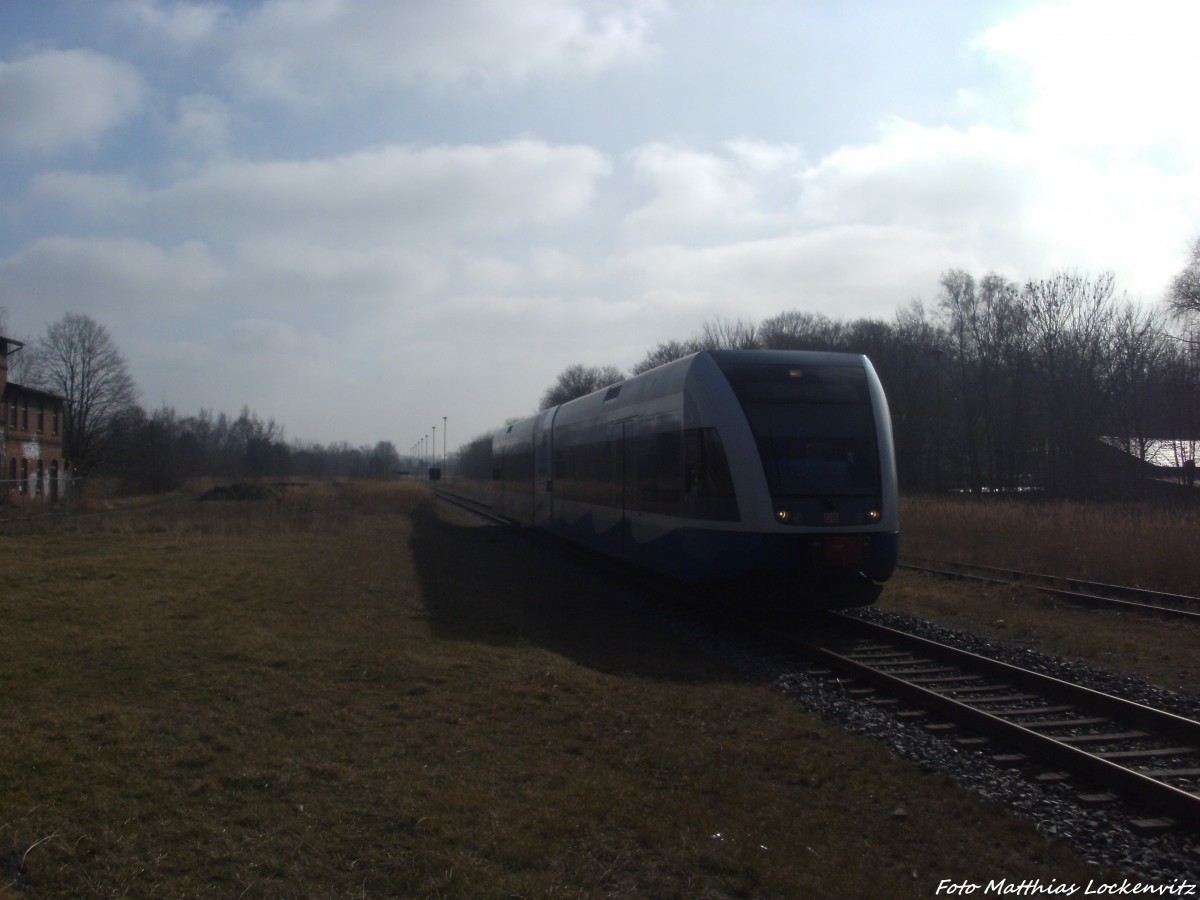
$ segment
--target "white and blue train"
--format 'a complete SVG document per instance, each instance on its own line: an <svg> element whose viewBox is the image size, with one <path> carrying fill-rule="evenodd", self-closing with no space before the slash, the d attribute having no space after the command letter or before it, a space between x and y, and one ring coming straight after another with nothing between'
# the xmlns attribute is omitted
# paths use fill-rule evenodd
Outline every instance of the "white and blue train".
<svg viewBox="0 0 1200 900"><path fill-rule="evenodd" d="M493 435L493 510L503 516L676 579L695 584L761 583L781 604L820 609L872 603L895 569L898 549L898 492L890 418L884 393L870 361L862 355L787 351L705 351L675 361L501 429Z"/></svg>

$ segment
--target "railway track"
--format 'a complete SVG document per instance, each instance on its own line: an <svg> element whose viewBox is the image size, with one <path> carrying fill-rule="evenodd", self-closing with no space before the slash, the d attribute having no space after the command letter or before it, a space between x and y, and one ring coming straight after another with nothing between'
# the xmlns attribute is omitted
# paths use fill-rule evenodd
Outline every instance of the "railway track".
<svg viewBox="0 0 1200 900"><path fill-rule="evenodd" d="M1112 803L1123 799L1138 811L1130 823L1141 831L1166 830L1180 824L1200 829L1200 722L1132 702L1079 685L840 613L829 613L802 633L784 633L738 619L738 626L801 655L815 665L808 675L827 680L869 702L894 709L901 718L920 719L928 730L956 742L963 749L986 750L996 765L1018 766L1043 781L1064 781L1076 789L1083 803Z"/></svg>
<svg viewBox="0 0 1200 900"><path fill-rule="evenodd" d="M1200 598L1191 596L1125 586L963 563L922 560L903 563L898 566L905 570L976 582L1024 586L1053 597L1093 608L1125 611L1200 622Z"/></svg>
<svg viewBox="0 0 1200 900"><path fill-rule="evenodd" d="M435 488L434 493L437 499L492 524L512 525L510 521L494 514L491 505L457 493Z"/></svg>

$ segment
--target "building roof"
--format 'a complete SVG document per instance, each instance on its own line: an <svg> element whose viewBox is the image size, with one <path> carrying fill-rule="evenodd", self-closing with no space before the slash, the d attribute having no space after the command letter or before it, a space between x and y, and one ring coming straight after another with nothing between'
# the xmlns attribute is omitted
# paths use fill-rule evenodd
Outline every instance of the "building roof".
<svg viewBox="0 0 1200 900"><path fill-rule="evenodd" d="M1159 438L1147 440L1144 451L1146 463L1161 468L1177 468L1188 460L1194 460L1200 447L1200 438ZM1099 440L1108 445L1137 458L1139 450L1135 442L1111 436L1101 436Z"/></svg>
<svg viewBox="0 0 1200 900"><path fill-rule="evenodd" d="M27 387L11 381L5 383L2 396L6 399L17 393L58 401L65 404L67 402L65 397L51 392L35 388Z"/></svg>

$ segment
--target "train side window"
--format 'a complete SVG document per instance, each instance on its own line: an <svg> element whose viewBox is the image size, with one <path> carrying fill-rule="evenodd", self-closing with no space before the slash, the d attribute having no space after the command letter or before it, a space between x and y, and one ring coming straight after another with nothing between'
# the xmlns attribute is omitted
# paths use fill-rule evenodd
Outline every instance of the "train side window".
<svg viewBox="0 0 1200 900"><path fill-rule="evenodd" d="M547 474L547 468L549 449L549 436L547 432L544 432L540 435L538 451L536 455L536 473L539 479L544 479Z"/></svg>
<svg viewBox="0 0 1200 900"><path fill-rule="evenodd" d="M731 473L719 434L714 428L685 429L684 436L684 502L685 514L697 518L725 521L737 521L739 515Z"/></svg>
<svg viewBox="0 0 1200 900"><path fill-rule="evenodd" d="M634 508L643 511L677 516L681 511L682 487L681 450L680 430L676 427L647 434L641 434L627 440L636 487L631 503Z"/></svg>

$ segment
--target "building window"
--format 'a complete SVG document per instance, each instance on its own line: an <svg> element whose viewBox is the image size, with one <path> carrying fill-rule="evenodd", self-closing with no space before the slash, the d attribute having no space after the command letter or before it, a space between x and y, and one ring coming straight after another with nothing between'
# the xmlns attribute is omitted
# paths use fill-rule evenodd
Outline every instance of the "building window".
<svg viewBox="0 0 1200 900"><path fill-rule="evenodd" d="M22 406L22 415L21 430L25 431L29 431L29 403L28 398L24 398Z"/></svg>
<svg viewBox="0 0 1200 900"><path fill-rule="evenodd" d="M45 422L45 406L44 401L39 400L37 412L37 432L40 434L44 432Z"/></svg>
<svg viewBox="0 0 1200 900"><path fill-rule="evenodd" d="M19 487L19 491L23 494L27 492L28 469L28 460L22 458L21 463L21 477Z"/></svg>
<svg viewBox="0 0 1200 900"><path fill-rule="evenodd" d="M59 433L59 410L56 405L52 410L52 434L56 437Z"/></svg>
<svg viewBox="0 0 1200 900"><path fill-rule="evenodd" d="M15 397L11 400L10 409L10 428L14 429L14 430L18 428L19 421L18 414L18 403Z"/></svg>

